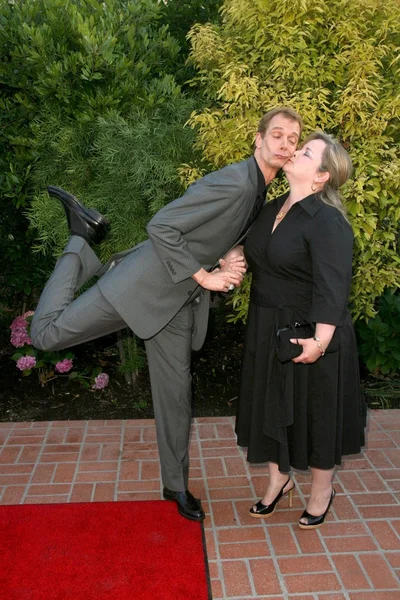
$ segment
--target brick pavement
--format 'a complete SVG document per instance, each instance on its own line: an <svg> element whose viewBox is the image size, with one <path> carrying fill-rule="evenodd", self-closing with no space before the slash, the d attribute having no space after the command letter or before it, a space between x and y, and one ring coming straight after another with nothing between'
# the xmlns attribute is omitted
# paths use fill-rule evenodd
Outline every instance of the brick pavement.
<svg viewBox="0 0 400 600"><path fill-rule="evenodd" d="M296 490L292 509L283 500L272 518L265 521L249 518L248 509L255 500L262 496L266 485L265 466L248 466L244 452L236 446L233 417L199 418L193 422L191 445L191 491L202 498L206 512L205 531L214 600L400 600L400 410L369 412L368 445L361 455L348 458L335 477L336 497L326 523L319 531L301 531L296 524L310 490L309 475L295 472ZM161 493L154 422L150 420L84 421L0 423L0 504L115 501L160 499Z"/></svg>

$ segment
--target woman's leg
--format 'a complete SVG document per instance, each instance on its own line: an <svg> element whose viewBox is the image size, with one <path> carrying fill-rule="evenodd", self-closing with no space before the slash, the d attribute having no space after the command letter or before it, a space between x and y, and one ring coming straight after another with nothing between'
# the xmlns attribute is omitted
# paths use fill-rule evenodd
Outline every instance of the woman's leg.
<svg viewBox="0 0 400 600"><path fill-rule="evenodd" d="M266 492L264 496L261 500L262 504L267 505L271 504L282 489L284 485L283 493L289 492L288 491L295 486L290 480L288 483L289 473L283 473L279 471L278 464L269 461L268 468L269 476L269 480Z"/></svg>
<svg viewBox="0 0 400 600"><path fill-rule="evenodd" d="M334 473L334 469L325 470L316 468L311 468L312 479L311 486L311 493L308 501L306 510L310 515L317 516L323 515L327 508L332 494L332 482ZM302 523L307 524L307 517L302 517L299 522Z"/></svg>

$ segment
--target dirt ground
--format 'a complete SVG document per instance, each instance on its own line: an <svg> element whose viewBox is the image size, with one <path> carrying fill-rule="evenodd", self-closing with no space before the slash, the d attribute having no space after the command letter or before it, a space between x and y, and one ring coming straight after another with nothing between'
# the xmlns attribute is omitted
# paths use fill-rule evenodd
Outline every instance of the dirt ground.
<svg viewBox="0 0 400 600"><path fill-rule="evenodd" d="M35 371L28 377L22 377L11 357L15 350L9 343L7 334L0 346L0 421L34 421L153 418L153 411L147 366L140 371L136 384L128 386L118 368L120 360L116 344L117 340L115 335L102 338L94 342L81 345L72 349L75 355L74 367L95 369L100 363L110 378L109 386L103 390L86 389L80 383L62 375L41 388ZM226 323L223 307L211 310L209 328L205 344L200 352L194 352L192 356L193 400L193 416L229 416L235 414L237 398L239 394L240 371L244 329L243 325ZM400 408L400 394L390 399L390 406L381 398L365 394L370 408ZM364 373L363 386L366 391L377 385L376 380L372 382Z"/></svg>
<svg viewBox="0 0 400 600"><path fill-rule="evenodd" d="M147 366L140 371L135 385L127 385L123 375L118 371L119 355L116 345L117 337L113 335L71 349L75 353L74 366L97 367L100 363L110 378L109 386L103 390L86 389L80 383L65 376L60 376L43 387L39 384L35 370L27 377L22 377L11 358L15 349L4 340L0 354L0 421L29 421L105 419L130 419L153 418L153 411ZM192 356L193 400L193 416L223 416L235 414L235 403L239 390L240 366L243 342L243 326L228 324L221 318L215 318L215 311L211 311L210 324L205 344L200 352L194 352Z"/></svg>

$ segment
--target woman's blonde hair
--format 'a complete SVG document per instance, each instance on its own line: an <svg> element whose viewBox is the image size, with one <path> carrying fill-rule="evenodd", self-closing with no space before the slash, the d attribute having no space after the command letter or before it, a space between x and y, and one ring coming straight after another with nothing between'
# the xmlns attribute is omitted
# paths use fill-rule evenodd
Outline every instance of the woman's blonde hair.
<svg viewBox="0 0 400 600"><path fill-rule="evenodd" d="M352 162L350 156L340 143L335 138L328 134L317 131L308 135L303 145L312 140L318 139L324 141L326 146L322 154L321 163L319 170L321 172L328 172L330 176L327 182L325 182L323 189L318 192L318 197L328 205L336 207L343 215L347 219L346 215L347 211L341 200L339 189L349 178L352 172Z"/></svg>

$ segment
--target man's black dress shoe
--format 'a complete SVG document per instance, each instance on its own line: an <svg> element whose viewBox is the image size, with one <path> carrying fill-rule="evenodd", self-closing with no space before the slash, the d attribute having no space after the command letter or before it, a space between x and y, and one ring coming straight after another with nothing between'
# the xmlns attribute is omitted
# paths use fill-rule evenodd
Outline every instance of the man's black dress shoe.
<svg viewBox="0 0 400 600"><path fill-rule="evenodd" d="M195 498L188 490L180 492L172 491L164 487L163 490L163 497L167 500L176 501L178 507L178 511L181 516L194 521L201 521L205 519L205 514L201 506L201 502Z"/></svg>
<svg viewBox="0 0 400 600"><path fill-rule="evenodd" d="M89 243L98 243L103 240L109 228L109 221L96 210L87 208L80 203L76 197L62 189L54 186L48 186L48 191L49 195L57 198L63 205L66 213L69 229L71 234L81 236Z"/></svg>

